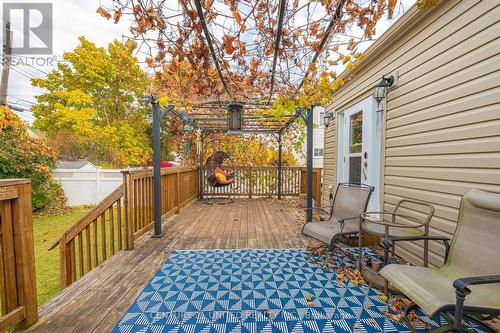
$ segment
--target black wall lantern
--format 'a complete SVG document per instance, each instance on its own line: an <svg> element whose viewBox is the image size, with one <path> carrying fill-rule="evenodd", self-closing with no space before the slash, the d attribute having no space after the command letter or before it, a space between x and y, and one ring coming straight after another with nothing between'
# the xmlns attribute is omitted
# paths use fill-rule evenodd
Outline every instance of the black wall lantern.
<svg viewBox="0 0 500 333"><path fill-rule="evenodd" d="M324 123L325 127L328 127L333 119L333 113L331 112L325 112L323 119L324 117Z"/></svg>
<svg viewBox="0 0 500 333"><path fill-rule="evenodd" d="M393 75L392 75L388 77L383 76L382 79L375 88L374 91L374 97L378 104L379 111L383 111L380 107L381 102L386 98L388 90L388 88L394 84L395 79Z"/></svg>

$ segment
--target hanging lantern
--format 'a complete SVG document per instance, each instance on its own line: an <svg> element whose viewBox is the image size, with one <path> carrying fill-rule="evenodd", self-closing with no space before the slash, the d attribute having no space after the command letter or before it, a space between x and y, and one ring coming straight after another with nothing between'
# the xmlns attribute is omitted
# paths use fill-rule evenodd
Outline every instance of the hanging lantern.
<svg viewBox="0 0 500 333"><path fill-rule="evenodd" d="M241 122L243 110L243 105L239 103L232 103L228 105L229 119L229 129L232 131L236 131L241 130Z"/></svg>

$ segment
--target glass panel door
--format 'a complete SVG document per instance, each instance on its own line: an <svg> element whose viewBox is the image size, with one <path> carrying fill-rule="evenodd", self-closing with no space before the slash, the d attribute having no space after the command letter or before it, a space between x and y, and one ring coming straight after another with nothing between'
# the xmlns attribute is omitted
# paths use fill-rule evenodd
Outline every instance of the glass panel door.
<svg viewBox="0 0 500 333"><path fill-rule="evenodd" d="M350 115L348 121L348 131L349 135L348 142L348 163L349 165L348 170L349 174L348 176L349 182L354 183L361 183L362 163L362 156L363 122L363 112L359 111Z"/></svg>
<svg viewBox="0 0 500 333"><path fill-rule="evenodd" d="M377 108L376 100L371 96L349 107L339 114L337 124L338 138L337 181L342 182L362 183L373 186L375 189L368 206L368 210L377 210L380 208L381 166L381 146L382 114L376 112Z"/></svg>

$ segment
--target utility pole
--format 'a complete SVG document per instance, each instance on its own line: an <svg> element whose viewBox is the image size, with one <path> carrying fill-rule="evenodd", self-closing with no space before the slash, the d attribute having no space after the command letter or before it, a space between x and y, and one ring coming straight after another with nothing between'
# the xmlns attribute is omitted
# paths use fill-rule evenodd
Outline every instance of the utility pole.
<svg viewBox="0 0 500 333"><path fill-rule="evenodd" d="M0 105L7 105L8 82L9 78L9 72L11 63L12 47L12 40L13 38L11 29L10 22L6 22L5 29L4 40L5 42L2 62L3 64L1 80L0 87Z"/></svg>

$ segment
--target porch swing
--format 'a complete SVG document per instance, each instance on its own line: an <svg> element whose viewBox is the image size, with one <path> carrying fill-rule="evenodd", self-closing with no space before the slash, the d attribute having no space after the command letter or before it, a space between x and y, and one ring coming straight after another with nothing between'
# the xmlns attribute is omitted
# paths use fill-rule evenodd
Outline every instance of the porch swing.
<svg viewBox="0 0 500 333"><path fill-rule="evenodd" d="M235 173L230 173L226 170L234 170L234 162L226 152L218 150L207 159L205 165L205 170L207 183L210 187L217 188L221 188L229 186L235 182ZM234 199L229 195L226 197L219 196L213 195L215 196L205 196L203 199L203 203L211 205L225 205L233 203Z"/></svg>
<svg viewBox="0 0 500 333"><path fill-rule="evenodd" d="M207 181L210 186L215 188L220 187L225 187L230 185L234 183L235 177L235 173L229 173L225 170L228 168L224 166L229 162L230 166L235 166L232 160L227 153L221 151L217 151L209 157L206 162L205 166Z"/></svg>

